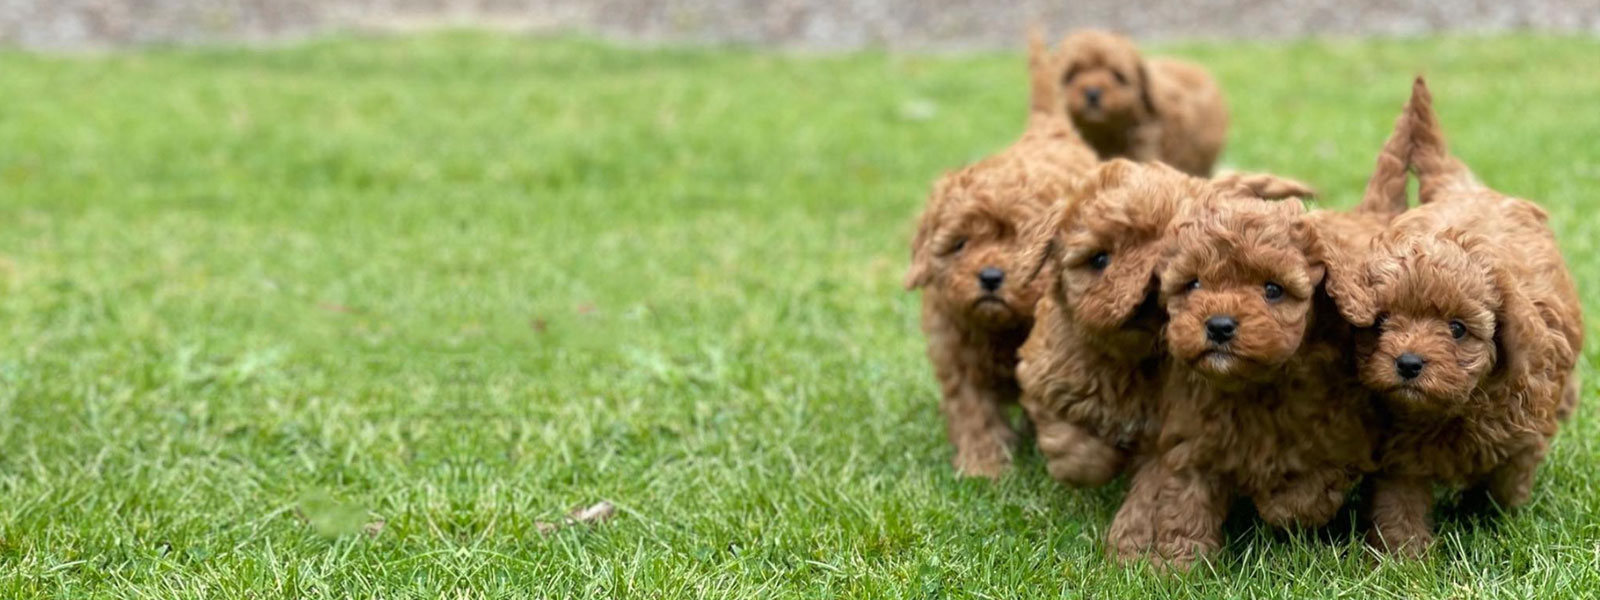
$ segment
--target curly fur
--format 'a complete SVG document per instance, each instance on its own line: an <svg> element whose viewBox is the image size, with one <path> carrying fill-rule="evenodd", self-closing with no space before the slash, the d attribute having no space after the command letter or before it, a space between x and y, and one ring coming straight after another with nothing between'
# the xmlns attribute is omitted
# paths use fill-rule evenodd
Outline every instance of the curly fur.
<svg viewBox="0 0 1600 600"><path fill-rule="evenodd" d="M1266 522L1277 527L1319 526L1331 518L1363 475L1375 468L1376 425L1370 394L1356 382L1349 351L1353 332L1322 287L1329 257L1323 250L1358 245L1381 229L1388 207L1365 204L1353 213L1306 212L1299 202L1256 202L1209 195L1186 206L1169 233L1171 251L1160 278L1162 301L1169 315L1165 333L1170 360L1160 407L1160 434L1151 458L1142 462L1107 537L1110 550L1122 560L1149 555L1161 564L1184 568L1221 546L1221 526L1235 498L1248 498ZM1210 318L1224 316L1234 320L1233 338L1220 341L1208 333Z"/></svg>
<svg viewBox="0 0 1600 600"><path fill-rule="evenodd" d="M1408 163L1419 179L1420 206L1397 217L1374 244L1361 267L1334 275L1349 292L1338 299L1341 310L1364 329L1357 345L1360 380L1382 396L1388 424L1367 508L1373 526L1368 539L1374 546L1405 555L1419 555L1430 545L1434 486L1480 489L1503 508L1518 506L1529 499L1534 473L1561 418L1570 413L1576 401L1575 365L1582 342L1581 312L1575 286L1546 221L1546 213L1531 202L1499 194L1477 182L1467 168L1447 152L1425 83L1419 76L1400 122L1410 124ZM1402 355L1423 361L1408 378L1399 360Z"/></svg>
<svg viewBox="0 0 1600 600"><path fill-rule="evenodd" d="M1016 434L1007 417L1006 406L1015 402L1019 391L1015 377L1018 350L1033 324L1034 305L1042 292L1042 280L1034 281L1022 257L1026 248L1022 227L1067 193L1069 186L1097 163L1094 154L1078 136L1055 98L1054 73L1059 72L1036 35L1030 45L1031 98L1029 123L1021 139L1002 152L946 176L935 185L917 229L905 286L923 290L922 322L928 341L928 353L943 393L942 407L950 440L955 447L954 466L965 475L996 477L1009 465ZM996 290L986 290L978 275L986 269L998 269L1004 276Z"/></svg>
<svg viewBox="0 0 1600 600"><path fill-rule="evenodd" d="M1038 321L1022 352L1017 374L1023 390L1022 405L1037 430L1038 444L1053 478L1077 486L1101 485L1116 476L1156 434L1155 415L1163 378L1161 331L1166 317L1158 302L1156 279L1161 265L1168 226L1185 199L1210 195L1242 202L1249 198L1311 194L1305 184L1267 175L1241 174L1213 181L1191 177L1160 163L1139 164L1119 159L1101 165L1038 225L1032 254L1037 270L1052 273L1036 312Z"/></svg>
<svg viewBox="0 0 1600 600"><path fill-rule="evenodd" d="M1136 45L1127 38L1101 31L1083 30L1070 35L1061 43L1063 98L1077 128L1102 159L1124 157L1143 162L1159 160L1196 176L1208 176L1224 145L1229 117L1223 94L1214 79L1201 66L1167 59L1143 59Z"/></svg>

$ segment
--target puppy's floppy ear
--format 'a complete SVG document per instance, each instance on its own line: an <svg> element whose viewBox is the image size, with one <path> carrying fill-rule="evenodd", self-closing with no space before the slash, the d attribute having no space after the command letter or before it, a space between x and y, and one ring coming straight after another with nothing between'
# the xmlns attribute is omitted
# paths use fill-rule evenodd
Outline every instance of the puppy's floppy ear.
<svg viewBox="0 0 1600 600"><path fill-rule="evenodd" d="M1495 314L1495 342L1498 348L1497 370L1501 370L1512 391L1511 401L1524 403L1518 408L1553 412L1559 403L1563 383L1555 371L1565 344L1564 339L1549 327L1536 305L1523 290L1523 286L1506 263L1507 258L1489 239L1476 237L1462 241L1472 256L1487 266L1500 295L1500 304Z"/></svg>
<svg viewBox="0 0 1600 600"><path fill-rule="evenodd" d="M1320 279L1324 290L1334 302L1344 319L1357 327L1369 327L1375 323L1378 310L1364 262L1366 252L1321 230L1313 216L1307 216L1295 221L1295 234L1301 241L1313 274L1313 283Z"/></svg>
<svg viewBox="0 0 1600 600"><path fill-rule="evenodd" d="M1035 219L1023 228L1023 238L1026 242L1026 248L1021 264L1029 270L1022 285L1030 283L1060 252L1058 237L1063 223L1072 219L1084 201L1096 195L1105 189L1121 186L1139 165L1135 162L1118 158L1100 165L1073 185L1066 198L1060 199L1049 207L1043 216Z"/></svg>
<svg viewBox="0 0 1600 600"><path fill-rule="evenodd" d="M1021 285L1025 286L1030 285L1033 281L1059 253L1059 243L1057 239L1061 225L1069 212L1073 210L1076 202L1070 198L1064 198L1053 203L1044 213L1024 224L1021 230L1021 238L1024 242L1024 249L1019 264L1026 270Z"/></svg>
<svg viewBox="0 0 1600 600"><path fill-rule="evenodd" d="M912 252L911 261L903 282L905 289L914 290L922 287L931 282L933 268L931 244L936 221L935 214L923 214L919 221L918 228L912 243Z"/></svg>
<svg viewBox="0 0 1600 600"><path fill-rule="evenodd" d="M1145 61L1140 60L1137 65L1137 70L1140 81L1140 98L1148 114L1152 116L1158 115L1153 99L1152 84Z"/></svg>
<svg viewBox="0 0 1600 600"><path fill-rule="evenodd" d="M1315 197L1316 193L1312 187L1296 180L1265 173L1228 173L1216 177L1211 181L1216 185L1233 191L1265 200L1277 200L1289 198L1308 198Z"/></svg>

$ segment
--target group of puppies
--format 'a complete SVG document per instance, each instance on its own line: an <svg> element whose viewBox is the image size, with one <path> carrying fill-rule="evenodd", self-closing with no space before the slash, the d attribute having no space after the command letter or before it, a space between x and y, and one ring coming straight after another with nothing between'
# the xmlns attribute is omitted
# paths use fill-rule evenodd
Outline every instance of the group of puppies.
<svg viewBox="0 0 1600 600"><path fill-rule="evenodd" d="M1302 182L1266 174L1209 174L1224 141L1228 115L1221 91L1203 68L1174 61L1144 60L1130 40L1085 30L1050 51L1036 33L1029 42L1030 110L1024 135L1008 149L939 179L916 229L906 286L923 290L922 320L959 473L994 478L1008 468L1023 430L1030 428L1052 478L1073 486L1100 486L1126 473L1129 487L1105 540L1112 557L1184 568L1221 547L1222 524L1235 501L1250 501L1266 524L1284 528L1323 526L1361 487L1361 509L1373 547L1404 556L1417 556L1429 548L1436 488L1461 491L1508 509L1526 502L1549 441L1577 403L1576 364L1583 337L1577 290L1539 206L1489 189L1446 149L1425 82L1419 76L1358 205L1349 211L1308 210L1300 200L1313 194ZM1419 205L1409 207L1408 174L1418 177ZM1014 427L1009 406L1020 402L1026 420Z"/></svg>

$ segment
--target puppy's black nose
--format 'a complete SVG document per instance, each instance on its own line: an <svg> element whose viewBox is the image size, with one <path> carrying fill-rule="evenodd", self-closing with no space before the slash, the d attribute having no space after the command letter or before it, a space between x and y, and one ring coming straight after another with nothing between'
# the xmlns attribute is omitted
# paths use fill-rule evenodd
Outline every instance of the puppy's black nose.
<svg viewBox="0 0 1600 600"><path fill-rule="evenodd" d="M1101 90L1098 88L1085 88L1084 93L1085 99L1090 107L1098 107L1101 97Z"/></svg>
<svg viewBox="0 0 1600 600"><path fill-rule="evenodd" d="M1409 380L1414 379L1420 375L1426 364L1426 360L1418 355L1407 352L1396 358L1395 363L1397 374L1404 379Z"/></svg>
<svg viewBox="0 0 1600 600"><path fill-rule="evenodd" d="M1225 343L1234 338L1237 330L1237 322L1233 317L1224 315L1215 315L1208 318L1205 323L1207 338L1210 342Z"/></svg>
<svg viewBox="0 0 1600 600"><path fill-rule="evenodd" d="M978 278L983 289L991 292L996 290L1001 286L1005 275L1003 270L992 266L983 268L978 274Z"/></svg>

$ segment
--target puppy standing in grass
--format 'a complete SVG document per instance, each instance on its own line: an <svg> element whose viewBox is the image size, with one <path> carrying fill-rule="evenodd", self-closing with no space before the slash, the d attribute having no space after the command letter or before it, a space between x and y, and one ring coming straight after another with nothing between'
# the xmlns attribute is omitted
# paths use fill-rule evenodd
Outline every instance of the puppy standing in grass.
<svg viewBox="0 0 1600 600"><path fill-rule="evenodd" d="M1036 310L1037 323L1023 348L1017 375L1023 389L1021 403L1036 429L1038 445L1052 477L1071 486L1101 486L1121 472L1156 435L1156 410L1161 391L1165 354L1160 335L1166 316L1158 301L1157 282L1168 226L1186 199L1209 194L1224 194L1238 202L1311 194L1308 186L1268 175L1236 174L1210 181L1193 177L1160 163L1141 164L1119 159L1100 165L1036 226L1032 261L1049 281Z"/></svg>
<svg viewBox="0 0 1600 600"><path fill-rule="evenodd" d="M1502 195L1477 182L1469 170L1447 152L1425 82L1418 77L1404 117L1413 121L1409 164L1420 180L1420 206L1394 220L1361 268L1335 272L1329 276L1342 281L1338 302L1352 322L1374 328L1364 332L1358 348L1361 381L1382 395L1389 423L1369 497L1370 544L1406 555L1418 555L1430 545L1434 484L1477 488L1504 509L1529 500L1533 478L1562 417L1574 410L1578 392L1574 369L1582 343L1582 320L1577 292L1542 209L1530 202Z"/></svg>
<svg viewBox="0 0 1600 600"><path fill-rule="evenodd" d="M1067 192L1068 186L1096 164L1094 152L1079 138L1056 96L1056 67L1036 34L1030 41L1031 98L1028 125L1021 139L1000 153L942 178L935 186L912 243L912 261L904 283L908 289L923 289L922 323L928 339L928 353L943 393L942 405L958 473L995 478L1008 467L1017 436L1009 421L1008 406L1016 401L1018 390L1015 375L1017 352L1033 325L1034 306L1040 295L1042 279L1033 284L1020 258L1024 252L1021 228Z"/></svg>
<svg viewBox="0 0 1600 600"><path fill-rule="evenodd" d="M1276 527L1320 526L1334 515L1363 474L1372 471L1377 426L1371 395L1354 379L1353 328L1344 321L1322 283L1327 272L1378 233L1404 207L1402 182L1397 203L1391 173L1404 171L1404 136L1395 135L1386 143L1363 202L1351 213L1307 212L1298 201L1257 202L1214 193L1197 195L1173 224L1168 260L1159 279L1169 321L1165 330L1170 357L1161 405L1160 435L1151 456L1137 467L1127 496L1108 533L1108 546L1121 560L1149 554L1159 563L1184 568L1221 546L1221 527L1235 498L1249 498L1265 521Z"/></svg>
<svg viewBox="0 0 1600 600"><path fill-rule="evenodd" d="M1124 157L1143 162L1159 160L1192 175L1208 177L1224 145L1228 123L1228 110L1220 87L1201 66L1168 59L1144 60L1135 44L1127 38L1096 30L1082 30L1066 38L1061 45L1063 68L1061 78L1066 106L1077 129L1102 159Z"/></svg>

